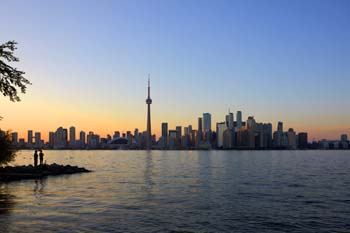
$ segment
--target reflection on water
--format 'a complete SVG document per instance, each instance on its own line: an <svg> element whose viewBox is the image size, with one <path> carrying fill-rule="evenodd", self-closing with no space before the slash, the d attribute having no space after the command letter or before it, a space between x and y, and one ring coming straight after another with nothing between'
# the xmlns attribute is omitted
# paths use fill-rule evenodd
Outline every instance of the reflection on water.
<svg viewBox="0 0 350 233"><path fill-rule="evenodd" d="M153 172L153 166L152 155L152 151L146 151L145 160L144 165L145 163L144 174L144 184L143 188L146 192L149 197L152 195L152 189L154 184L152 180Z"/></svg>
<svg viewBox="0 0 350 233"><path fill-rule="evenodd" d="M10 219L10 215L9 215L14 208L15 202L15 196L12 194L11 193L7 184L1 184L0 182L0 210L1 228L1 232L9 232L8 226L11 224Z"/></svg>
<svg viewBox="0 0 350 233"><path fill-rule="evenodd" d="M0 215L4 215L9 213L13 208L15 204L15 200L14 202L15 197L9 190L8 185L6 184L1 184L0 182Z"/></svg>
<svg viewBox="0 0 350 233"><path fill-rule="evenodd" d="M346 232L350 227L350 173L350 153L346 151L170 151L46 151L45 158L49 164L53 162L83 166L94 171L93 173L49 177L45 179L18 181L0 185L0 232L46 232L56 231L61 232L238 232ZM32 163L32 151L21 151L15 163L19 165Z"/></svg>
<svg viewBox="0 0 350 233"><path fill-rule="evenodd" d="M47 180L47 177L40 179L38 179L34 180L34 188L33 190L36 196L39 198L44 194L44 188L46 184Z"/></svg>

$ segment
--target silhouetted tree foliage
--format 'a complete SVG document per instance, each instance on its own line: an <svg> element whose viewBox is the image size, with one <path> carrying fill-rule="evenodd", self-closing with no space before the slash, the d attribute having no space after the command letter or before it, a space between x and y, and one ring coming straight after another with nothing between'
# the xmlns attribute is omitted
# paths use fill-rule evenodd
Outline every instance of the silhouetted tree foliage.
<svg viewBox="0 0 350 233"><path fill-rule="evenodd" d="M0 91L5 97L8 96L12 102L16 102L20 101L18 94L18 88L21 93L25 93L27 86L31 84L27 79L22 76L26 73L6 64L12 62L17 62L20 60L13 55L17 43L14 41L9 41L0 45ZM0 165L7 164L12 161L13 161L16 155L16 150L13 146L11 142L11 138L9 132L5 132L0 130ZM3 119L0 115L0 121Z"/></svg>
<svg viewBox="0 0 350 233"><path fill-rule="evenodd" d="M12 144L11 139L10 133L9 132L5 132L0 130L0 165L7 164L15 159L16 154L16 150Z"/></svg>
<svg viewBox="0 0 350 233"><path fill-rule="evenodd" d="M30 81L23 77L25 73L16 69L5 63L6 62L17 62L20 60L12 54L16 48L16 41L8 41L0 46L0 91L4 96L8 96L12 102L20 101L17 89L19 89L22 94L26 92L27 85L31 85Z"/></svg>

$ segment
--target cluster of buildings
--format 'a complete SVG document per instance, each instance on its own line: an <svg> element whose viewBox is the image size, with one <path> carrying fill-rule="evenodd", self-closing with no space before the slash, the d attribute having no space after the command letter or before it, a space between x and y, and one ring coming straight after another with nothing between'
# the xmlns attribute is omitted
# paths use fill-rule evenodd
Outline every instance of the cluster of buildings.
<svg viewBox="0 0 350 233"><path fill-rule="evenodd" d="M273 132L272 123L263 123L257 122L253 116L249 116L246 121L242 121L242 112L237 110L236 114L230 112L224 117L224 121L216 123L215 130L212 130L212 118L210 113L204 113L198 120L198 124L195 128L191 125L183 127L178 125L173 129L169 129L167 122L161 123L161 135L157 140L155 135L151 135L151 149L168 150L194 150L198 149L202 150L219 149L326 149L350 149L350 143L346 134L342 135L340 140L329 141L325 140L309 143L307 132L296 132L291 128L284 130L282 121L277 123L277 130ZM92 132L77 131L74 126L69 128L59 127L55 132L49 132L49 138L46 143L41 137L41 133L28 130L27 135L27 141L23 138L18 139L18 133L12 133L12 142L19 148L34 149L38 148L51 149L148 149L148 131L141 132L137 129L123 133L116 131L111 135L103 137Z"/></svg>
<svg viewBox="0 0 350 233"><path fill-rule="evenodd" d="M203 116L198 118L198 124L195 130L191 124L185 127L178 126L174 129L168 129L168 122L161 123L161 135L157 141L156 136L151 133L151 108L152 100L150 96L150 80L148 80L148 96L146 100L147 108L147 130L142 132L137 129L122 134L118 131L114 132L113 136L109 135L104 138L90 131L87 135L84 131L79 131L79 138L76 134L76 127L71 127L68 129L60 127L54 132L50 132L48 142L44 142L41 138L41 133L28 130L27 141L22 138L18 140L18 133L12 133L12 143L19 148L23 148L32 149L36 148L55 149L148 149L173 150L200 149L204 150L217 149L321 149L350 149L350 143L346 135L342 135L340 141L331 141L323 140L319 142L308 143L308 134L305 132L296 132L291 128L284 132L282 121L277 123L277 130L273 132L272 123L266 123L256 122L253 116L249 116L246 121L242 121L242 111L236 111L236 118L233 113L229 111L222 122L217 122L214 130L212 130L212 122L210 113L203 113Z"/></svg>
<svg viewBox="0 0 350 233"><path fill-rule="evenodd" d="M154 144L153 148L160 149L305 149L309 148L308 141L308 136L306 132L297 133L291 128L287 131L283 131L283 122L278 123L277 131L273 132L271 123L259 123L255 121L254 117L249 116L246 121L242 121L242 112L238 111L236 114L236 121L233 114L235 113L229 112L225 117L225 121L216 123L216 130L213 132L211 125L211 113L204 113L203 116L198 118L198 124L197 129L193 129L192 125L183 128L179 126L172 130L168 130L168 123L164 122L161 126L162 132L161 136L158 141Z"/></svg>

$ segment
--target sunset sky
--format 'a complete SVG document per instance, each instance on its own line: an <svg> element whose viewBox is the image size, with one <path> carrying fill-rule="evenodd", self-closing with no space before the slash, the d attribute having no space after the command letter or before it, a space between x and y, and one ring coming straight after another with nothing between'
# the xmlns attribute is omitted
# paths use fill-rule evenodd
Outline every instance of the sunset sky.
<svg viewBox="0 0 350 233"><path fill-rule="evenodd" d="M1 128L16 131L25 139L27 129L41 132L45 140L49 131L55 131L58 126L66 127L75 126L77 130L94 131L103 137L117 130L124 132L138 127L141 131L146 129L147 74L151 73L152 120L153 132L159 136L161 122L166 121L171 129L178 125L186 126L191 123L197 129L197 118L205 112L212 113L212 128L215 129L215 123L224 120L229 108L233 111L242 110L245 121L250 114L259 122L271 122L275 130L278 121L283 121L285 130L292 127L298 132L309 131L309 140L326 138L338 139L342 133L350 134L350 1L326 0L224 1L220 0L204 1L173 0L77 1L63 1L1 0L1 23L0 44L12 39L18 42L18 49L15 54L20 58L20 62L13 65L26 72L25 77L33 83L19 103L10 102L5 96L0 98L0 115L4 117L0 124Z"/></svg>

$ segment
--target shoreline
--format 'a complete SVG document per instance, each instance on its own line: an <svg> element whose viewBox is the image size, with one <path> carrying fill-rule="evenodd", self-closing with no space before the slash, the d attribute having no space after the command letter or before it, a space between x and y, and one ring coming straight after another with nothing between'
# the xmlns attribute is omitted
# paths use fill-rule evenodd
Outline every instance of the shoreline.
<svg viewBox="0 0 350 233"><path fill-rule="evenodd" d="M66 175L93 172L83 167L67 165L61 165L54 163L48 165L46 164L35 167L33 165L13 166L0 167L0 182L7 182L23 180L32 179L38 179L45 178L51 176Z"/></svg>

